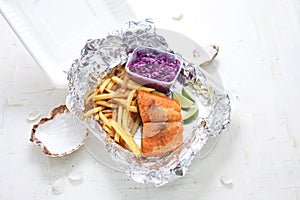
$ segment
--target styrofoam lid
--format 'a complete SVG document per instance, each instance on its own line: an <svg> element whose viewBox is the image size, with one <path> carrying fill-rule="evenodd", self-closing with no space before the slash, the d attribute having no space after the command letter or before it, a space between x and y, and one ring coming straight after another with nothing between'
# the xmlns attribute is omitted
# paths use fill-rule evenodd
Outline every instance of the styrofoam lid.
<svg viewBox="0 0 300 200"><path fill-rule="evenodd" d="M116 0L112 1L108 0L12 0L10 1L0 0L0 10L2 14L29 52L48 76L53 85L62 88L67 86L67 76L66 71L68 71L73 60L80 55L80 51L84 45L87 39L100 38L108 32L116 29L130 19L134 17L134 14L127 4L125 0Z"/></svg>

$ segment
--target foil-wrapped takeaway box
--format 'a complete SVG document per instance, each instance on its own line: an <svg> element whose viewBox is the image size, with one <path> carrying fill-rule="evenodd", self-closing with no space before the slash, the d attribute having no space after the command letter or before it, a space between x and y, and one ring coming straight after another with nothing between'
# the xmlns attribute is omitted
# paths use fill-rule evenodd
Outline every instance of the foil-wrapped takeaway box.
<svg viewBox="0 0 300 200"><path fill-rule="evenodd" d="M112 159L117 165L121 171L125 173L136 182L147 184L152 184L158 187L184 176L192 163L192 161L206 143L210 138L219 134L227 127L230 122L230 112L231 110L229 96L224 90L220 90L211 85L212 82L203 69L186 59L182 58L181 68L170 91L173 92L179 92L184 88L190 88L195 99L193 106L197 106L201 110L192 123L185 125L183 133L184 141L182 145L166 155L153 157L138 157L132 152L106 137L106 133L101 125L92 117L85 119L84 122L89 129L98 139L104 143L106 148ZM95 84L99 83L118 65L126 65L130 56L135 49L141 47L148 47L180 56L177 52L169 48L168 44L165 38L156 32L155 24L150 20L142 21L129 21L126 25L102 38L88 40L81 52L81 56L74 61L68 73L69 87L68 101L68 106L73 114L81 119L85 112L84 104L86 95Z"/></svg>

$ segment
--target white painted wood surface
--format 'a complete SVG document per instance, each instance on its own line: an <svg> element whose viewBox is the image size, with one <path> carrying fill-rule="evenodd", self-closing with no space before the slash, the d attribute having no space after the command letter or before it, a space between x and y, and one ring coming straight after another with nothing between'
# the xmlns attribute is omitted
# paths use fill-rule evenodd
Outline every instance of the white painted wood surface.
<svg viewBox="0 0 300 200"><path fill-rule="evenodd" d="M296 200L300 198L300 134L299 130L300 104L300 2L296 0L263 0L195 1L146 1L130 0L129 3L138 17L152 17L159 26L180 32L191 38L202 46L215 43L221 47L216 63L225 87L231 94L233 107L232 123L222 136L213 151L204 159L197 156L185 177L159 188L139 184L132 181L125 175L102 165L83 148L73 154L60 158L47 158L38 147L29 142L31 125L37 121L29 121L26 116L33 111L39 111L43 117L54 107L64 103L67 91L63 89L57 89L51 85L46 76L27 52L3 18L0 16L0 92L0 196L0 200L35 199L175 199L282 199ZM54 183L61 178L65 184L62 194L54 194L52 190ZM83 181L73 182L68 179L69 175L78 172L82 172ZM222 182L226 181L231 183L226 185ZM181 20L173 20L181 16Z"/></svg>

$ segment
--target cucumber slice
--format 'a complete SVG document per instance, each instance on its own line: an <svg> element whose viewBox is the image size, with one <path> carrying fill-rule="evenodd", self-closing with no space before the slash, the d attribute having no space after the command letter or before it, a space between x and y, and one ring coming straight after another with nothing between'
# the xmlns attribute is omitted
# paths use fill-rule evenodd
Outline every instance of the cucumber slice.
<svg viewBox="0 0 300 200"><path fill-rule="evenodd" d="M187 89L189 88L183 87L182 90L182 95L193 102L195 102L195 97L192 93L191 90Z"/></svg>
<svg viewBox="0 0 300 200"><path fill-rule="evenodd" d="M191 107L189 111L188 109L188 111L183 117L183 123L186 124L190 123L196 119L198 115L199 111L198 107L192 107L192 109Z"/></svg>
<svg viewBox="0 0 300 200"><path fill-rule="evenodd" d="M173 99L178 101L178 104L179 102L181 108L184 110L186 110L190 108L194 103L182 95L176 92L173 92Z"/></svg>

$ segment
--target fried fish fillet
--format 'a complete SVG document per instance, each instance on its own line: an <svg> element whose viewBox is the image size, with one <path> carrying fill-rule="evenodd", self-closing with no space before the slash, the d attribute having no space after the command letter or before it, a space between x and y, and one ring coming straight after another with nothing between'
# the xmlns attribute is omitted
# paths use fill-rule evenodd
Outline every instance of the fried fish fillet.
<svg viewBox="0 0 300 200"><path fill-rule="evenodd" d="M141 91L138 91L137 98L137 99L139 110L140 115L143 123L152 122L170 122L181 121L182 119L181 110L180 106L177 101L174 100L169 98L150 93Z"/></svg>
<svg viewBox="0 0 300 200"><path fill-rule="evenodd" d="M137 96L137 100L139 112L141 117L143 126L142 131L142 137L141 148L142 152L145 157L150 156L161 156L174 150L180 146L183 142L183 136L182 134L183 130L181 110L180 106L177 101L151 93L140 91L138 91Z"/></svg>
<svg viewBox="0 0 300 200"><path fill-rule="evenodd" d="M183 127L181 122L156 122L152 123L144 123L143 126L142 141L141 146L142 152L144 156L160 156L167 153L172 151L182 144L183 138L182 131L183 133Z"/></svg>

